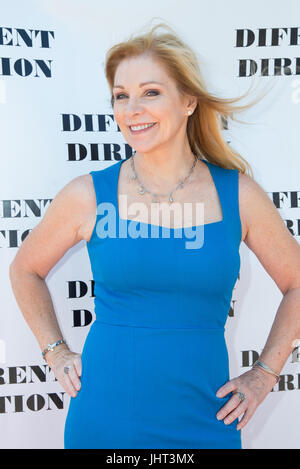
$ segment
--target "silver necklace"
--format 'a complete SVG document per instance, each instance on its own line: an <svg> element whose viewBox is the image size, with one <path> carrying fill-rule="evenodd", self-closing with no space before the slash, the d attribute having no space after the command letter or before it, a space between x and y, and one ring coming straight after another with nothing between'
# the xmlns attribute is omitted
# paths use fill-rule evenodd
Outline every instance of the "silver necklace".
<svg viewBox="0 0 300 469"><path fill-rule="evenodd" d="M133 173L131 177L132 180L137 180L140 186L138 190L138 194L142 195L146 192L151 194L152 196L153 194L153 202L158 202L157 196L169 196L169 202L171 203L174 201L173 196L173 192L175 192L179 187L183 188L185 181L189 178L193 171L195 166L198 159L198 158L195 154L194 156L194 160L193 164L186 177L182 180L179 183L170 193L164 194L160 194L154 193L145 188L144 186L139 179L136 173L134 163L134 154L131 159L131 166Z"/></svg>

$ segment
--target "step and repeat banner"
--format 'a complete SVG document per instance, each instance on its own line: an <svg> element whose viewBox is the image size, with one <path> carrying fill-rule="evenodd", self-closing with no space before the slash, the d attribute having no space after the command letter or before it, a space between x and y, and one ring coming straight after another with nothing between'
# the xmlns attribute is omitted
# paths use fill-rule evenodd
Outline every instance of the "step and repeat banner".
<svg viewBox="0 0 300 469"><path fill-rule="evenodd" d="M13 295L9 279L9 266L25 238L41 220L53 199L63 186L76 176L106 167L133 154L115 122L108 86L104 74L105 53L113 45L139 30L155 17L168 23L198 54L204 77L210 89L224 97L236 97L245 92L254 84L253 91L243 104L265 92L265 97L250 109L237 116L243 123L230 123L223 133L228 142L250 162L256 179L268 194L295 239L300 241L300 167L298 133L300 120L300 3L295 0L242 3L235 0L186 1L152 0L151 8L137 0L108 2L85 0L1 1L0 30L0 117L1 127L0 150L1 165L0 180L0 257L1 301L0 330L0 448L63 448L64 425L70 399L43 359L37 342L25 321ZM262 350L282 297L281 292L253 253L243 242L240 247L241 265L240 274L234 289L226 329L231 378L249 369ZM72 350L81 352L86 336L95 317L93 308L94 288L86 244L82 241L68 251L49 273L46 280L63 334ZM295 347L282 371L280 380L242 431L243 448L300 448L299 426L300 416L300 347Z"/></svg>

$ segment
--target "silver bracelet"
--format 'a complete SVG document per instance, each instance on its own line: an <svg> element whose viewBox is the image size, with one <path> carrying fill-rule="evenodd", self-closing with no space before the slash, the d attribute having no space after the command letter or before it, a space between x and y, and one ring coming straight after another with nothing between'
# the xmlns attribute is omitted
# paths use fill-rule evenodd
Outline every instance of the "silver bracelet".
<svg viewBox="0 0 300 469"><path fill-rule="evenodd" d="M267 372L273 375L277 378L276 383L279 381L280 375L278 374L274 371L267 365L263 362L259 360L256 360L252 367L253 369L256 365L257 366L263 369Z"/></svg>
<svg viewBox="0 0 300 469"><path fill-rule="evenodd" d="M48 344L46 350L45 348L43 352L42 350L42 356L45 360L45 358L44 358L47 352L49 351L53 351L55 347L63 343L66 343L64 339L62 339L54 343L50 344Z"/></svg>

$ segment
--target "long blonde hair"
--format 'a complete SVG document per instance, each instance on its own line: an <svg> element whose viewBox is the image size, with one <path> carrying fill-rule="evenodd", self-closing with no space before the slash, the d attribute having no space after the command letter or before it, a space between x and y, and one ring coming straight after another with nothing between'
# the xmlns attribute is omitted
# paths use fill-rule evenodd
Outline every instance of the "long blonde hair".
<svg viewBox="0 0 300 469"><path fill-rule="evenodd" d="M215 96L208 91L200 70L197 57L191 48L182 40L178 36L170 26L162 22L152 27L149 31L137 36L132 35L126 40L111 47L106 54L105 67L105 73L111 93L111 105L114 106L114 98L112 92L115 73L118 65L123 59L144 54L149 54L163 66L169 75L177 82L178 91L182 94L186 93L197 97L198 103L194 112L188 119L187 126L187 134L192 153L203 156L207 161L225 168L236 169L242 173L247 173L253 178L252 167L237 151L230 147L222 135L223 126L229 119L236 120L234 113L249 108L251 104L240 106L233 105L248 93L236 98L223 98ZM166 33L154 34L158 28L168 29Z"/></svg>

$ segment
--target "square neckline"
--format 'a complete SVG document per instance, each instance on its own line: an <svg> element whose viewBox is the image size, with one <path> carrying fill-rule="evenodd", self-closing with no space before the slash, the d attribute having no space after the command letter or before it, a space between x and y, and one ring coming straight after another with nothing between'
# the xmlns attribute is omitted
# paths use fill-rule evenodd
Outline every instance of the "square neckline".
<svg viewBox="0 0 300 469"><path fill-rule="evenodd" d="M150 223L148 223L132 219L125 219L120 217L118 199L118 191L120 171L121 166L125 160L126 161L134 155L129 156L131 157L120 160L116 165L118 165L116 177L116 191L114 191L115 199L115 203L118 222L121 221L128 223L131 222L139 223L148 226L152 226L157 227L160 229L172 230L172 231L204 227L212 225L223 224L224 222L224 211L222 202L215 180L212 169L211 168L209 162L203 159L201 161L205 162L208 168L218 197L222 212L222 219L214 222L199 225L195 225L187 227L176 227L178 228L167 227Z"/></svg>

